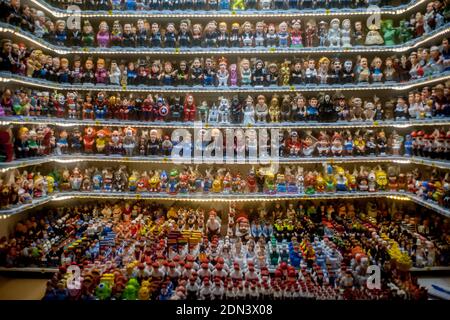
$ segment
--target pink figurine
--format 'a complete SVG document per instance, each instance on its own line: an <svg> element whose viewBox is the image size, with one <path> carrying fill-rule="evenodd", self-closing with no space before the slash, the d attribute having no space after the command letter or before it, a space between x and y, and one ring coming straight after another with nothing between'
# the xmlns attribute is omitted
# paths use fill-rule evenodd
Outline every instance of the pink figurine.
<svg viewBox="0 0 450 320"><path fill-rule="evenodd" d="M105 66L105 62L104 59L100 58L97 61L97 68L95 74L95 79L97 84L107 84L109 80L109 74Z"/></svg>
<svg viewBox="0 0 450 320"><path fill-rule="evenodd" d="M110 45L110 34L108 25L105 20L99 23L99 30L96 37L98 46L101 47L109 47Z"/></svg>
<svg viewBox="0 0 450 320"><path fill-rule="evenodd" d="M301 23L299 19L298 20L294 20L292 21L291 38L291 47L303 47L302 36Z"/></svg>
<svg viewBox="0 0 450 320"><path fill-rule="evenodd" d="M229 68L230 70L229 78L230 80L230 86L237 86L238 82L237 64L231 64Z"/></svg>

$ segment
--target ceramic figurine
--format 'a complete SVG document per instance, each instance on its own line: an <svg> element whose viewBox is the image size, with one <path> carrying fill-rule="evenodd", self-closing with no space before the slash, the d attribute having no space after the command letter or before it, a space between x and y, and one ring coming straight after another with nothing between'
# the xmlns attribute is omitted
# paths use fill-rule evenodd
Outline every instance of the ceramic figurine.
<svg viewBox="0 0 450 320"><path fill-rule="evenodd" d="M376 24L372 24L368 27L370 31L367 34L365 42L365 45L381 45L385 42L384 41L378 30L379 30L379 28Z"/></svg>
<svg viewBox="0 0 450 320"><path fill-rule="evenodd" d="M341 36L341 41L342 47L351 47L351 36L352 32L351 27L351 23L349 19L345 19L342 21Z"/></svg>
<svg viewBox="0 0 450 320"><path fill-rule="evenodd" d="M279 24L278 29L277 38L278 36L278 45L280 48L284 48L288 47L291 40L290 37L288 30L288 24L284 21Z"/></svg>
<svg viewBox="0 0 450 320"><path fill-rule="evenodd" d="M357 81L360 82L369 82L369 81L371 74L368 64L368 62L367 58L363 57L361 57L359 63L357 70L358 70L357 75Z"/></svg>
<svg viewBox="0 0 450 320"><path fill-rule="evenodd" d="M230 75L228 71L228 67L227 62L225 58L221 58L219 61L219 68L216 75L217 77L217 82L219 87L224 86L228 86L228 80Z"/></svg>
<svg viewBox="0 0 450 320"><path fill-rule="evenodd" d="M372 78L372 82L382 82L383 80L382 62L381 58L377 57L375 57L372 61L371 65L372 71L372 75L371 73Z"/></svg>
<svg viewBox="0 0 450 320"><path fill-rule="evenodd" d="M356 21L354 25L355 29L353 33L353 37L354 45L359 46L364 45L365 41L364 36L363 26L361 21Z"/></svg>
<svg viewBox="0 0 450 320"><path fill-rule="evenodd" d="M319 35L319 46L322 47L328 46L328 35L329 31L328 29L328 25L325 21L321 21L319 24L318 37Z"/></svg>
<svg viewBox="0 0 450 320"><path fill-rule="evenodd" d="M305 46L308 47L313 47L316 45L318 36L316 24L316 21L312 19L306 23L305 38Z"/></svg>
<svg viewBox="0 0 450 320"><path fill-rule="evenodd" d="M327 40L328 42L330 47L340 47L341 45L341 36L340 23L339 19L335 18L331 20L330 24L330 28L328 31Z"/></svg>
<svg viewBox="0 0 450 320"><path fill-rule="evenodd" d="M257 98L257 102L255 106L255 110L257 122L265 122L267 121L268 111L268 107L266 103L266 99L264 95L259 95Z"/></svg>
<svg viewBox="0 0 450 320"><path fill-rule="evenodd" d="M384 41L385 45L390 45L388 46L395 45L396 43L396 39L398 31L397 30L393 25L393 20L389 19L382 22L382 29Z"/></svg>
<svg viewBox="0 0 450 320"><path fill-rule="evenodd" d="M298 18L297 20L293 20L291 23L291 32L290 36L291 40L291 47L294 47L298 48L303 47L303 32L301 29L301 22Z"/></svg>
<svg viewBox="0 0 450 320"><path fill-rule="evenodd" d="M253 98L250 96L248 96L245 101L244 111L244 115L243 124L246 125L250 125L255 123L255 110Z"/></svg>

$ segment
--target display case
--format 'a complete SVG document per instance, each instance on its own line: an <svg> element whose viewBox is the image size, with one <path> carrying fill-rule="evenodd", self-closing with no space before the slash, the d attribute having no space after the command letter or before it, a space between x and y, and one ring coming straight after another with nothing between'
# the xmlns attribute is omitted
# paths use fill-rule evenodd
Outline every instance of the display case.
<svg viewBox="0 0 450 320"><path fill-rule="evenodd" d="M271 0L100 1L13 0L2 2L0 72L0 191L1 271L54 272L43 299L141 300L348 299L427 299L427 290L414 280L415 271L449 267L450 183L450 88L449 7L447 1ZM369 268L379 269L390 278L371 290Z"/></svg>

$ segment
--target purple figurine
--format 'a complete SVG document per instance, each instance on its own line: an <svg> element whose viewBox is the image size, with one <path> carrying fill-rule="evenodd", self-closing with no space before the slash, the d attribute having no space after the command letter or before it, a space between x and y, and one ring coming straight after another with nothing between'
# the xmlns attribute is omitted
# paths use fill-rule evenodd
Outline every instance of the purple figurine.
<svg viewBox="0 0 450 320"><path fill-rule="evenodd" d="M105 20L99 23L99 30L97 34L97 43L99 47L109 47L110 45L110 34L108 25Z"/></svg>

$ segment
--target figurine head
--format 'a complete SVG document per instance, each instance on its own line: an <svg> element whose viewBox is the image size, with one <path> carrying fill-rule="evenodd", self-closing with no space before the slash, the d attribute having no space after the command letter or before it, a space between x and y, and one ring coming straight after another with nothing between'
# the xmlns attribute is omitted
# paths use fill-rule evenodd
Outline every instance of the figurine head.
<svg viewBox="0 0 450 320"><path fill-rule="evenodd" d="M128 24L124 24L124 33L129 34L132 32L132 28L131 24L127 23Z"/></svg>
<svg viewBox="0 0 450 320"><path fill-rule="evenodd" d="M299 31L301 28L301 21L299 19L295 19L294 21L293 19L291 26L292 24L292 29L295 31Z"/></svg>
<svg viewBox="0 0 450 320"><path fill-rule="evenodd" d="M284 21L280 23L278 28L280 32L287 32L288 28L288 24Z"/></svg>
<svg viewBox="0 0 450 320"><path fill-rule="evenodd" d="M174 23L170 22L167 24L166 31L171 33L175 32L175 27Z"/></svg>
<svg viewBox="0 0 450 320"><path fill-rule="evenodd" d="M363 57L360 59L360 66L363 68L367 68L368 66L368 62L367 58Z"/></svg>
<svg viewBox="0 0 450 320"><path fill-rule="evenodd" d="M58 20L56 23L56 30L60 32L63 32L65 30L66 26L66 24L64 20Z"/></svg>
<svg viewBox="0 0 450 320"><path fill-rule="evenodd" d="M201 24L194 24L192 28L192 33L195 35L201 35L202 31L202 27Z"/></svg>
<svg viewBox="0 0 450 320"><path fill-rule="evenodd" d="M319 64L321 69L323 70L327 70L329 69L330 61L327 57L322 57L321 59L320 57Z"/></svg>
<svg viewBox="0 0 450 320"><path fill-rule="evenodd" d="M333 63L333 69L336 71L340 71L342 67L342 65L339 59L335 59Z"/></svg>
<svg viewBox="0 0 450 320"><path fill-rule="evenodd" d="M144 21L143 19L139 19L137 22L137 27L139 31L140 31L144 30L145 24L144 26Z"/></svg>
<svg viewBox="0 0 450 320"><path fill-rule="evenodd" d="M60 66L60 58L58 57L53 57L52 60L52 64L55 69L58 69Z"/></svg>
<svg viewBox="0 0 450 320"><path fill-rule="evenodd" d="M122 28L121 24L120 24L119 20L115 20L113 23L113 27L112 30L117 33L120 32L121 32Z"/></svg>
<svg viewBox="0 0 450 320"><path fill-rule="evenodd" d="M377 69L381 68L382 64L382 62L381 58L377 57L376 57L372 60L371 67L374 68L379 68Z"/></svg>
<svg viewBox="0 0 450 320"><path fill-rule="evenodd" d="M171 62L170 61L166 61L164 64L164 72L167 73L172 73L173 71L173 67Z"/></svg>
<svg viewBox="0 0 450 320"><path fill-rule="evenodd" d="M190 24L190 21L188 20L183 20L180 22L180 26L179 28L181 32L187 32Z"/></svg>
<svg viewBox="0 0 450 320"><path fill-rule="evenodd" d="M263 95L259 95L257 98L257 104L262 105L266 103L266 97Z"/></svg>
<svg viewBox="0 0 450 320"><path fill-rule="evenodd" d="M258 70L262 70L264 67L264 62L262 60L258 59L255 64L255 69Z"/></svg>
<svg viewBox="0 0 450 320"><path fill-rule="evenodd" d="M92 26L88 20L85 20L83 26L83 32L87 34L92 33L92 29L93 30Z"/></svg>
<svg viewBox="0 0 450 320"><path fill-rule="evenodd" d="M151 27L152 33L158 33L159 31L159 27L158 23L154 23L156 22L152 23Z"/></svg>
<svg viewBox="0 0 450 320"><path fill-rule="evenodd" d="M342 22L342 26L345 30L349 30L351 26L351 23L349 19L344 19Z"/></svg>
<svg viewBox="0 0 450 320"><path fill-rule="evenodd" d="M212 21L208 22L208 23L205 28L205 31L212 33L216 31L217 29L217 23L215 21Z"/></svg>
<svg viewBox="0 0 450 320"><path fill-rule="evenodd" d="M107 32L109 29L108 25L106 21L101 21L99 25L99 31L103 33Z"/></svg>
<svg viewBox="0 0 450 320"><path fill-rule="evenodd" d="M336 18L335 18L331 20L330 25L332 29L337 30L338 30L338 29L340 25L340 20Z"/></svg>
<svg viewBox="0 0 450 320"><path fill-rule="evenodd" d="M223 33L225 33L227 30L227 23L225 22L220 22L219 25L219 31Z"/></svg>
<svg viewBox="0 0 450 320"><path fill-rule="evenodd" d="M240 65L241 69L244 70L248 70L250 67L250 62L249 60L244 58L244 59L241 60Z"/></svg>
<svg viewBox="0 0 450 320"><path fill-rule="evenodd" d="M92 70L93 68L93 60L90 58L88 58L85 63L85 68L88 70Z"/></svg>
<svg viewBox="0 0 450 320"><path fill-rule="evenodd" d="M67 58L61 58L60 60L60 64L63 69L67 69L69 66L69 62Z"/></svg>
<svg viewBox="0 0 450 320"><path fill-rule="evenodd" d="M257 32L263 32L265 27L265 23L261 21L258 21L256 24L256 28L255 28Z"/></svg>
<svg viewBox="0 0 450 320"><path fill-rule="evenodd" d="M222 57L219 61L219 67L221 71L223 71L227 70L227 62L226 58Z"/></svg>
<svg viewBox="0 0 450 320"><path fill-rule="evenodd" d="M270 63L268 67L268 70L273 73L277 72L278 71L278 67L276 63Z"/></svg>
<svg viewBox="0 0 450 320"><path fill-rule="evenodd" d="M97 69L103 69L105 66L105 60L101 58L100 57L97 61Z"/></svg>
<svg viewBox="0 0 450 320"><path fill-rule="evenodd" d="M193 61L193 67L196 68L200 68L201 66L201 62L199 58L195 58Z"/></svg>
<svg viewBox="0 0 450 320"><path fill-rule="evenodd" d="M185 105L188 106L194 105L194 98L192 94L187 94L185 98Z"/></svg>

